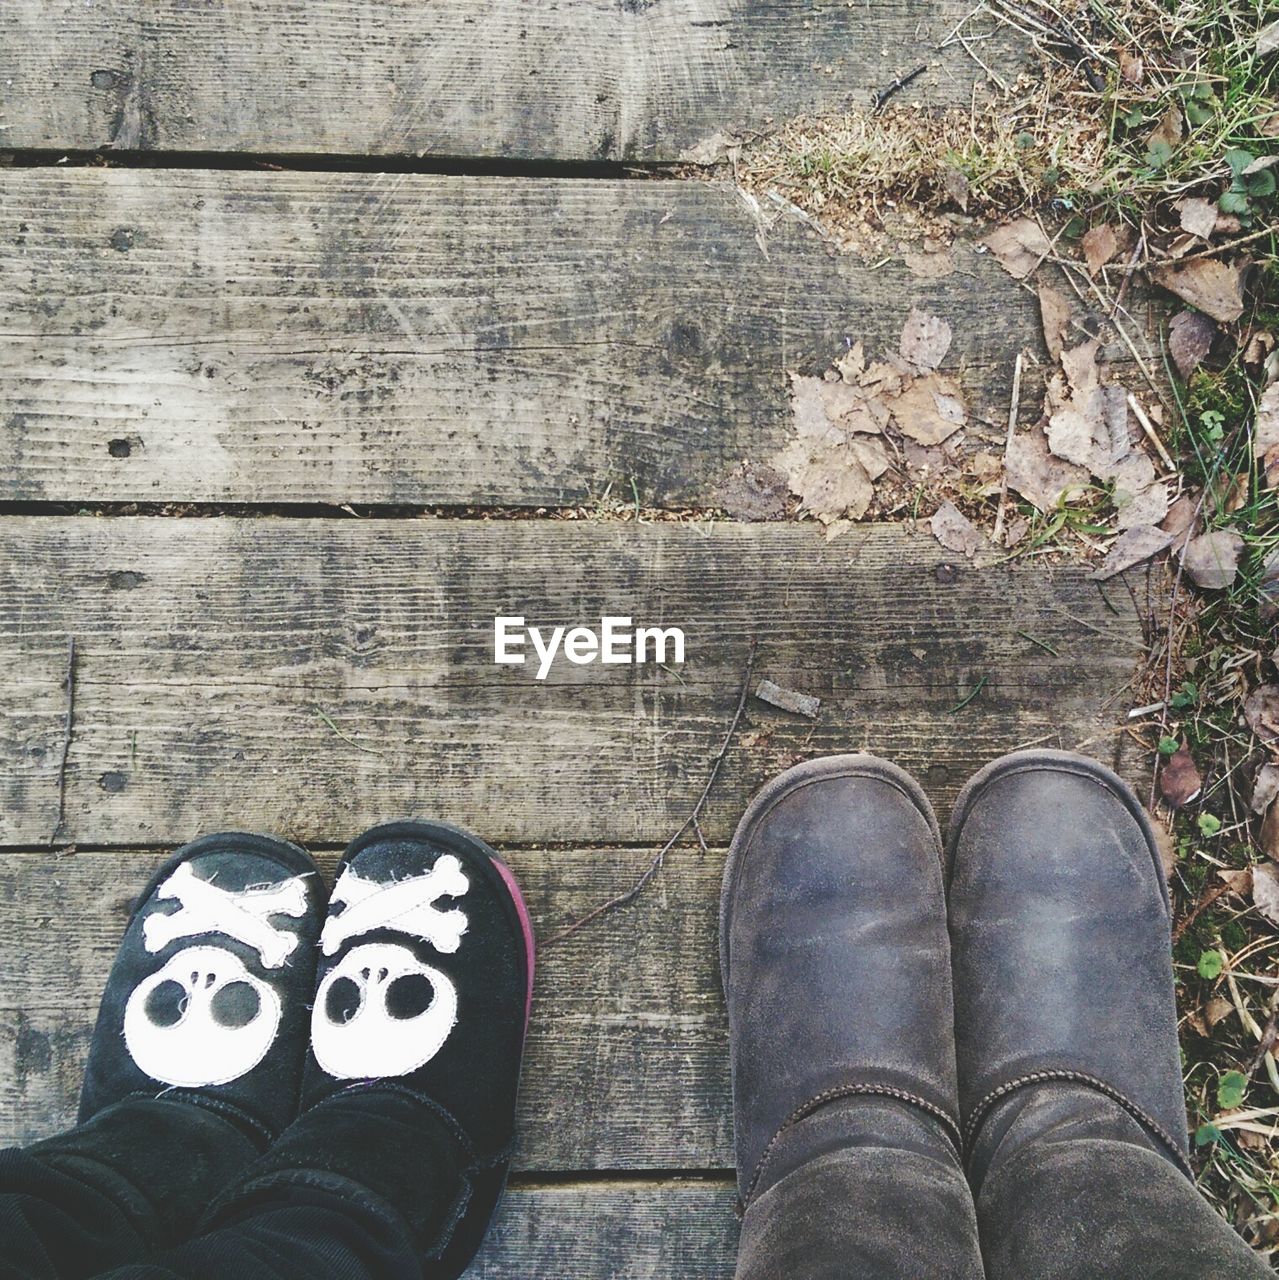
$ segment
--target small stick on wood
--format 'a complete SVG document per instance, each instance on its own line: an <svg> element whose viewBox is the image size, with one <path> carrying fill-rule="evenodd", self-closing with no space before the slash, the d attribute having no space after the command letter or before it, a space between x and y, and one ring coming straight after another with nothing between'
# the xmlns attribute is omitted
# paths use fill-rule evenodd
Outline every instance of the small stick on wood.
<svg viewBox="0 0 1279 1280"><path fill-rule="evenodd" d="M694 820L692 824L693 831L696 836L703 853L709 853L710 851L699 822Z"/></svg>
<svg viewBox="0 0 1279 1280"><path fill-rule="evenodd" d="M1007 454L1014 437L1018 418L1023 362L1022 353L1019 351L1016 357L1008 418L1008 424L1005 455L1005 464L1001 478L1000 493L996 519L993 532L993 542L998 545L1002 537L1008 489L1006 468L1007 464Z"/></svg>
<svg viewBox="0 0 1279 1280"><path fill-rule="evenodd" d="M66 672L64 683L66 702L63 732L58 769L58 796L57 819L49 839L50 849L56 844L63 831L65 814L66 773L74 726L75 672L76 645L74 636L69 636Z"/></svg>
<svg viewBox="0 0 1279 1280"><path fill-rule="evenodd" d="M877 113L891 98L910 84L927 70L927 64L921 64L912 71L903 76L900 76L889 85L875 94L871 113Z"/></svg>
<svg viewBox="0 0 1279 1280"><path fill-rule="evenodd" d="M1267 227L1260 230L1221 245L1175 260L1177 266L1214 257L1222 253L1244 246L1273 233L1273 227Z"/></svg>
<svg viewBox="0 0 1279 1280"><path fill-rule="evenodd" d="M1138 238L1124 271L1124 275L1117 292L1114 304L1110 312L1110 319L1113 321L1120 311L1124 309L1126 300L1137 265L1143 254L1146 242L1146 229L1143 221Z"/></svg>
<svg viewBox="0 0 1279 1280"><path fill-rule="evenodd" d="M662 869L665 856L690 827L700 832L699 823L700 814L717 779L743 713L750 690L756 654L757 641L752 639L738 702L721 747L713 762L707 781L690 814L654 857L644 872L629 889L593 909L541 944L542 949L558 944L598 918L628 906L636 900L648 884Z"/></svg>
<svg viewBox="0 0 1279 1280"><path fill-rule="evenodd" d="M1154 445L1168 470L1174 474L1177 470L1176 465L1163 444L1146 412L1134 395L1130 391L1127 396L1127 404L1137 418L1144 432Z"/></svg>

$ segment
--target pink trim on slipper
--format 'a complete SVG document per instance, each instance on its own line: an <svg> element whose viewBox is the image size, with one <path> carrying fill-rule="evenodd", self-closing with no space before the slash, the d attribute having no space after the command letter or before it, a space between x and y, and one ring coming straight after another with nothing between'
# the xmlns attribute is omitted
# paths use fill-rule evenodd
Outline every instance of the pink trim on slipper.
<svg viewBox="0 0 1279 1280"><path fill-rule="evenodd" d="M527 978L528 982L526 998L525 1025L527 1029L532 1003L536 948L533 926L522 894L514 875L506 864L499 859L493 857L492 862L502 877L515 904L520 920L525 942L527 961Z"/></svg>

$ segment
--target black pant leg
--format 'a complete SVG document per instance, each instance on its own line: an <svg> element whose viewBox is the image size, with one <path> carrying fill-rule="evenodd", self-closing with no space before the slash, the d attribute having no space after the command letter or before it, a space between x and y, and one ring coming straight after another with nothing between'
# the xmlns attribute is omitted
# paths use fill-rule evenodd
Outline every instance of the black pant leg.
<svg viewBox="0 0 1279 1280"><path fill-rule="evenodd" d="M76 1280L182 1239L193 1229L210 1202L258 1155L259 1143L226 1118L191 1103L161 1099L130 1099L107 1109L78 1128L25 1149L0 1152L0 1280Z"/></svg>
<svg viewBox="0 0 1279 1280"><path fill-rule="evenodd" d="M387 1085L338 1093L303 1115L226 1190L207 1215L202 1232L188 1241L145 1262L104 1272L113 1280L445 1280L459 1275L471 1258L473 1243L454 1238L469 1198L488 1173L472 1163L464 1143L442 1115L412 1093Z"/></svg>
<svg viewBox="0 0 1279 1280"><path fill-rule="evenodd" d="M343 1280L424 1280L423 1266L402 1224L364 1212L344 1200L316 1198L315 1203L265 1205L242 1220L206 1233L144 1262L127 1265L104 1273L100 1280Z"/></svg>

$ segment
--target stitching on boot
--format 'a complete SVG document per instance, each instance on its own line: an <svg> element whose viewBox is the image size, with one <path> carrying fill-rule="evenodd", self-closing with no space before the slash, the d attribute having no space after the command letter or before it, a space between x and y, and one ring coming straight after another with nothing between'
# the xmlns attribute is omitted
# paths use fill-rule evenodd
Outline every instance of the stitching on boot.
<svg viewBox="0 0 1279 1280"><path fill-rule="evenodd" d="M160 1101L178 1101L199 1107L252 1132L258 1136L264 1149L272 1143L278 1135L277 1131L262 1123L242 1108L223 1098L191 1090L174 1088L157 1095L134 1094L129 1096L154 1097Z"/></svg>
<svg viewBox="0 0 1279 1280"><path fill-rule="evenodd" d="M745 1193L737 1201L737 1213L741 1216L752 1199L777 1143L789 1129L829 1103L856 1096L882 1096L906 1103L924 1111L939 1122L958 1156L963 1157L963 1143L959 1125L956 1119L942 1108L914 1094L888 1086L865 1084L852 1084L826 1090L803 1103L788 1116L767 1144L756 1166Z"/></svg>
<svg viewBox="0 0 1279 1280"><path fill-rule="evenodd" d="M1121 1107L1151 1133L1167 1150L1182 1171L1193 1180L1193 1170L1171 1135L1149 1113L1104 1081L1085 1073L1063 1070L1045 1070L1020 1077L988 1093L975 1108L964 1129L964 1147L967 1155L971 1156L980 1127L997 1102L1021 1088L1032 1084L1058 1082L1081 1084L1099 1092Z"/></svg>

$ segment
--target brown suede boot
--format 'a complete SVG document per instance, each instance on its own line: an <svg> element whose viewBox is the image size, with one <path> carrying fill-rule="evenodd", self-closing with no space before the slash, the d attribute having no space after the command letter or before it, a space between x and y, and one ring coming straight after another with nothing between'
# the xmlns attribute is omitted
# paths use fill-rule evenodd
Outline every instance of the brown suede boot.
<svg viewBox="0 0 1279 1280"><path fill-rule="evenodd" d="M1002 758L978 773L958 799L949 831L949 892L961 1112L988 1276L995 1280L1156 1280L1253 1277L1269 1272L1194 1190L1189 1164L1170 946L1168 894L1152 829L1134 794L1111 770L1090 759L1060 751L1026 751Z"/></svg>
<svg viewBox="0 0 1279 1280"><path fill-rule="evenodd" d="M730 1019L739 1192L745 1213L737 1280L843 1280L847 1277L928 1275L933 1280L977 1280L982 1274L973 1208L959 1153L950 969L939 838L931 808L916 783L899 768L869 756L840 756L802 764L773 781L757 796L738 828L726 869L721 910L721 966Z"/></svg>

